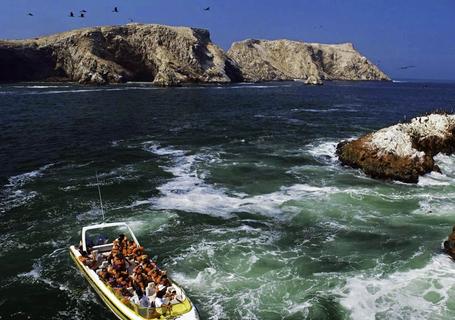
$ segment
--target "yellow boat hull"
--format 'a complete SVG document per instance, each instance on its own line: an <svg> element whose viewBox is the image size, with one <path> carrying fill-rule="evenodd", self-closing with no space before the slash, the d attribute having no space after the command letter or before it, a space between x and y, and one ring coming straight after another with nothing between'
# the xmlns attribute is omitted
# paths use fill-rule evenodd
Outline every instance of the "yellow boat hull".
<svg viewBox="0 0 455 320"><path fill-rule="evenodd" d="M74 246L70 246L70 255L76 265L98 295L119 320L151 320L155 319L159 320L170 319L193 320L199 319L197 311L189 299L187 298L181 303L174 305L169 308L163 308L147 309L147 315L140 315L140 309L129 306L122 302L112 289L105 285L98 277L95 272L83 264L78 258L80 255L78 250Z"/></svg>

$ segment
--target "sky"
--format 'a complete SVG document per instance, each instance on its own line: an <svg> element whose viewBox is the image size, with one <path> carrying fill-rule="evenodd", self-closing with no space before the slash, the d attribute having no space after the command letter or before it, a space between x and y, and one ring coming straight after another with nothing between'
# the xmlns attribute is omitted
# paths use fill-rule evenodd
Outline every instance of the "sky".
<svg viewBox="0 0 455 320"><path fill-rule="evenodd" d="M455 0L260 0L80 0L0 0L0 39L18 39L34 37L88 26L111 25L128 23L129 19L141 23L155 23L205 28L210 31L212 41L227 50L233 42L249 38L266 39L288 39L309 42L334 43L352 42L354 47L394 79L418 79L455 80ZM73 11L77 16L82 9L87 11L85 18L69 18L69 12ZM119 13L111 12L116 5ZM210 11L203 11L204 7L210 7ZM401 68L406 66L416 66L406 69ZM26 14L32 12L32 17Z"/></svg>

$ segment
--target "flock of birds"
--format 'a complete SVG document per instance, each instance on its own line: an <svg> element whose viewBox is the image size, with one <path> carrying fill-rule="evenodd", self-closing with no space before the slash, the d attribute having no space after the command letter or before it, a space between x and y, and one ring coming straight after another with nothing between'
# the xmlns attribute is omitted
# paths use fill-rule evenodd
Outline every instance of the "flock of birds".
<svg viewBox="0 0 455 320"><path fill-rule="evenodd" d="M88 12L85 10L80 10L78 18L85 18L85 14ZM76 16L73 11L70 11L69 16L70 18L76 17ZM118 7L114 7L112 11L112 12L117 13L119 13ZM203 11L209 11L210 9L210 7L207 7L203 8ZM33 16L35 15L31 12L30 12L26 15L34 17ZM134 21L131 18L130 17L130 22Z"/></svg>
<svg viewBox="0 0 455 320"><path fill-rule="evenodd" d="M85 14L87 13L87 10L84 9L79 11L79 18L85 18ZM70 18L76 17L76 16L73 11L70 11L69 16ZM112 11L112 12L117 13L119 13L118 7L114 7ZM31 12L30 11L27 15L32 17L35 15Z"/></svg>

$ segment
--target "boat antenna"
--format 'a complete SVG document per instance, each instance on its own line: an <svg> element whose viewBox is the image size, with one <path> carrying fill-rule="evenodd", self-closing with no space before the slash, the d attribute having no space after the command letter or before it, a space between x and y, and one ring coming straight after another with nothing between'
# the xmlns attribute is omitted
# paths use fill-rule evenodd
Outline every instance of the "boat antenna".
<svg viewBox="0 0 455 320"><path fill-rule="evenodd" d="M101 193L100 186L98 178L98 172L96 172L97 187L98 189L100 204L101 211L102 213L103 223L105 222L105 218L102 199Z"/></svg>

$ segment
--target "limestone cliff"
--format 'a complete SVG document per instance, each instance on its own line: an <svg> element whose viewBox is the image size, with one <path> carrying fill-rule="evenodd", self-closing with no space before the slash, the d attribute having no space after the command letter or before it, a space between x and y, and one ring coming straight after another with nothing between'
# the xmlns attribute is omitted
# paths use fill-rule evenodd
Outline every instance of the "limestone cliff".
<svg viewBox="0 0 455 320"><path fill-rule="evenodd" d="M432 158L439 153L451 154L455 153L455 115L440 113L434 113L427 116L413 118L409 123L397 124L363 136L353 141L342 141L337 148L337 153L341 162L352 167L361 169L367 174L375 178L399 180L405 182L417 182L419 176L432 171L440 171Z"/></svg>
<svg viewBox="0 0 455 320"><path fill-rule="evenodd" d="M172 85L191 82L214 82L225 83L238 79L238 70L221 49L212 43L208 30L148 24L130 24L122 26L99 27L77 30L31 40L0 41L0 81L37 81L52 78L65 78L72 81L100 84L130 81L149 81L159 85Z"/></svg>
<svg viewBox="0 0 455 320"><path fill-rule="evenodd" d="M353 45L349 43L333 45L309 43L286 40L273 40L275 41L249 39L244 41L234 43L226 54L238 64L244 80L249 81L297 80L303 80L309 83L316 84L324 80L391 80L387 76L366 58L354 49Z"/></svg>

